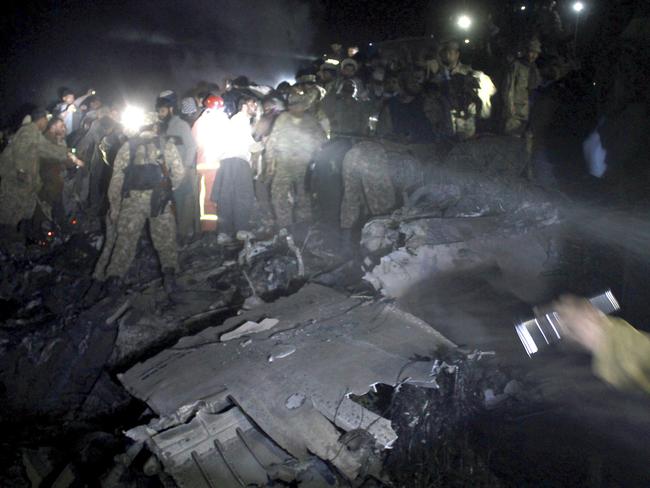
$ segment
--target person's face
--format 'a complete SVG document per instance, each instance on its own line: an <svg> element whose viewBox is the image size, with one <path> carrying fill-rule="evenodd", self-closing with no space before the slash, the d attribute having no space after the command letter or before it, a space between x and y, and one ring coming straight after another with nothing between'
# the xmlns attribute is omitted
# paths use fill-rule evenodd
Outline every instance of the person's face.
<svg viewBox="0 0 650 488"><path fill-rule="evenodd" d="M527 56L529 63L533 63L538 59L539 55L539 53L534 51L529 51Z"/></svg>
<svg viewBox="0 0 650 488"><path fill-rule="evenodd" d="M62 97L63 102L69 105L73 103L75 99L74 95L70 94L68 94Z"/></svg>
<svg viewBox="0 0 650 488"><path fill-rule="evenodd" d="M342 45L340 44L335 43L330 45L331 48L333 53L337 54L341 52L342 48Z"/></svg>
<svg viewBox="0 0 650 488"><path fill-rule="evenodd" d="M38 129L42 132L46 129L48 121L46 117L41 117L41 118L35 121L35 123Z"/></svg>
<svg viewBox="0 0 650 488"><path fill-rule="evenodd" d="M384 85L384 90L389 93L395 93L399 91L399 83L397 78L395 77L390 77L385 80Z"/></svg>
<svg viewBox="0 0 650 488"><path fill-rule="evenodd" d="M406 82L405 90L408 94L415 95L416 95L422 92L423 84L418 82L415 76L411 76Z"/></svg>
<svg viewBox="0 0 650 488"><path fill-rule="evenodd" d="M52 133L58 138L62 140L63 139L65 138L66 134L66 128L65 124L61 121L56 123L51 127L51 129Z"/></svg>
<svg viewBox="0 0 650 488"><path fill-rule="evenodd" d="M320 74L321 80L325 82L329 82L333 80L334 76L331 70L325 69L327 70L322 70Z"/></svg>
<svg viewBox="0 0 650 488"><path fill-rule="evenodd" d="M162 122L166 121L170 119L172 115L172 110L168 107L161 107L159 108L158 109L158 119Z"/></svg>
<svg viewBox="0 0 650 488"><path fill-rule="evenodd" d="M350 78L354 76L356 72L354 66L350 64L346 64L341 70L341 73L343 77Z"/></svg>
<svg viewBox="0 0 650 488"><path fill-rule="evenodd" d="M102 107L102 102L99 100L94 100L89 104L91 110L97 110Z"/></svg>
<svg viewBox="0 0 650 488"><path fill-rule="evenodd" d="M455 67L459 60L460 54L459 50L451 48L448 48L443 51L443 62L449 67Z"/></svg>
<svg viewBox="0 0 650 488"><path fill-rule="evenodd" d="M422 70L418 70L413 73L413 77L416 83L420 84L420 85L424 84L426 76L424 71Z"/></svg>
<svg viewBox="0 0 650 488"><path fill-rule="evenodd" d="M257 112L257 102L254 100L250 100L245 104L244 108L247 114L251 117L253 117Z"/></svg>

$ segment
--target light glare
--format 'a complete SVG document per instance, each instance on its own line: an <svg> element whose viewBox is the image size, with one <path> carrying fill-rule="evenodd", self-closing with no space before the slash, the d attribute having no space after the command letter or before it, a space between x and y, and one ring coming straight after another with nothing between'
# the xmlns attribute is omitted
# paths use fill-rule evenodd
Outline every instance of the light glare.
<svg viewBox="0 0 650 488"><path fill-rule="evenodd" d="M584 5L583 3L578 1L579 2L575 2L572 7L575 12L579 13L584 9Z"/></svg>
<svg viewBox="0 0 650 488"><path fill-rule="evenodd" d="M461 29L467 30L471 26L472 22L471 18L469 16L465 15L461 15L458 19L457 24Z"/></svg>
<svg viewBox="0 0 650 488"><path fill-rule="evenodd" d="M126 106L122 114L121 118L121 122L125 129L133 131L137 131L144 125L145 119L145 112L142 108L134 106Z"/></svg>

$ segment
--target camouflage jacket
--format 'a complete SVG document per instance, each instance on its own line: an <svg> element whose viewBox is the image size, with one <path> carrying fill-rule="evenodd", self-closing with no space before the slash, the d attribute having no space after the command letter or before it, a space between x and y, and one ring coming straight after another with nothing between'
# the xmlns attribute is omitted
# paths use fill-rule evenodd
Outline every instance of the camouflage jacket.
<svg viewBox="0 0 650 488"><path fill-rule="evenodd" d="M44 159L61 162L65 162L67 158L67 146L56 144L46 139L34 122L21 127L14 137L10 145L4 150L0 159L0 177L13 181L20 182L21 187L25 190L36 194L41 189L42 185L40 174L40 162Z"/></svg>
<svg viewBox="0 0 650 488"><path fill-rule="evenodd" d="M539 86L540 80L540 76L537 67L534 63L531 65L521 60L516 60L511 66L505 81L503 92L504 100L504 107L507 115L519 117L527 120L529 116L530 106L530 97L533 91Z"/></svg>
<svg viewBox="0 0 650 488"><path fill-rule="evenodd" d="M111 208L118 208L122 197L122 192L125 176L125 171L129 164L131 159L131 149L128 141L120 149L117 155L114 163L113 172L108 191L108 196ZM171 141L167 141L164 146L164 161L170 176L173 188L176 188L181 182L184 176L185 168L181 159L178 149ZM137 146L135 150L135 157L132 164L139 165L148 164L158 159L159 155L159 150L154 142L154 136L149 134L148 138L152 141ZM147 193L151 194L152 190L143 190L142 193ZM140 136L144 138L148 136Z"/></svg>
<svg viewBox="0 0 650 488"><path fill-rule="evenodd" d="M286 112L279 115L276 120L266 146L266 159L274 161L287 161L308 163L314 154L326 140L326 136L319 122L311 115L306 113L301 117L296 117Z"/></svg>

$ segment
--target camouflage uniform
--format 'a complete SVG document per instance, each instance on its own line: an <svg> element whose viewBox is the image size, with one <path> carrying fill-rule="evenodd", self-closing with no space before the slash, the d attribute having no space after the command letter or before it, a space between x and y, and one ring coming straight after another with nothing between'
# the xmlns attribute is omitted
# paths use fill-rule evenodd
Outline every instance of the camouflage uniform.
<svg viewBox="0 0 650 488"><path fill-rule="evenodd" d="M153 190L131 190L126 198L121 196L125 177L125 171L130 161L130 147L128 141L119 151L115 161L113 173L108 192L111 211L107 220L107 234L102 253L92 276L99 281L111 276L124 277L135 255L137 244L142 230L148 221L152 241L159 257L162 269L178 269L176 241L176 222L171 205L167 204L163 212L155 217L151 217L151 200ZM169 140L164 147L164 161L170 173L173 187L178 187L184 176L184 167L177 147ZM157 160L158 150L151 137L151 142L137 146L133 164L147 164ZM110 220L113 214L115 221Z"/></svg>
<svg viewBox="0 0 650 488"><path fill-rule="evenodd" d="M540 78L539 72L535 63L530 64L522 60L516 60L511 67L505 82L504 91L505 133L510 134L515 134L523 132L528 121L530 110L530 98L533 91L539 86Z"/></svg>
<svg viewBox="0 0 650 488"><path fill-rule="evenodd" d="M37 196L42 187L40 172L41 160L46 159L58 162L65 162L67 158L67 146L53 143L47 140L34 122L20 128L16 134L13 141L3 152L0 158L0 224L16 226L22 219L31 219L39 201Z"/></svg>
<svg viewBox="0 0 650 488"><path fill-rule="evenodd" d="M390 175L388 155L384 147L379 143L367 141L355 145L346 155L343 161L343 171L344 193L341 208L341 228L350 229L356 224L363 215L377 215L385 213L394 208L396 204L395 190Z"/></svg>
<svg viewBox="0 0 650 488"><path fill-rule="evenodd" d="M316 119L307 113L300 117L296 117L288 113L282 113L276 120L266 146L266 158L274 168L274 174L271 189L273 205L278 226L285 227L293 223L292 206L289 195L291 195L296 209L296 221L311 220L311 205L309 196L305 189L305 177L308 166L315 153L326 140L324 132Z"/></svg>

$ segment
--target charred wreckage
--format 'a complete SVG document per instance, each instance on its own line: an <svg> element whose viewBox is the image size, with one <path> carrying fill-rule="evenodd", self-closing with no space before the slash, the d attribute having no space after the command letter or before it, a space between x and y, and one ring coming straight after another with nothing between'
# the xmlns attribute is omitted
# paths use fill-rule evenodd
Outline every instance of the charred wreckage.
<svg viewBox="0 0 650 488"><path fill-rule="evenodd" d="M533 409L542 400L526 386L526 374L502 361L500 350L479 350L480 343L444 335L445 312L428 314L430 286L446 287L452 277L495 276L500 290L526 305L549 297L562 259L562 215L556 197L531 186L525 178L525 149L520 139L489 137L461 143L449 152L430 147L391 145L388 150L410 156L393 166L393 183L402 196L401 207L389 215L373 216L361 230L359 251L341 253L325 225L314 224L297 240L287 233L262 237L242 232L240 247L222 247L210 234L182 249L178 292L170 304L163 300L154 255L145 235L129 275L127 292L111 295L84 309L78 299L102 242L98 227L80 225L78 232L39 248L2 248L1 268L2 326L0 332L3 486L169 486L192 487L260 486L505 486L489 457L490 448L472 440L475 420L499 412L500 419ZM525 354L515 343L518 357Z"/></svg>

